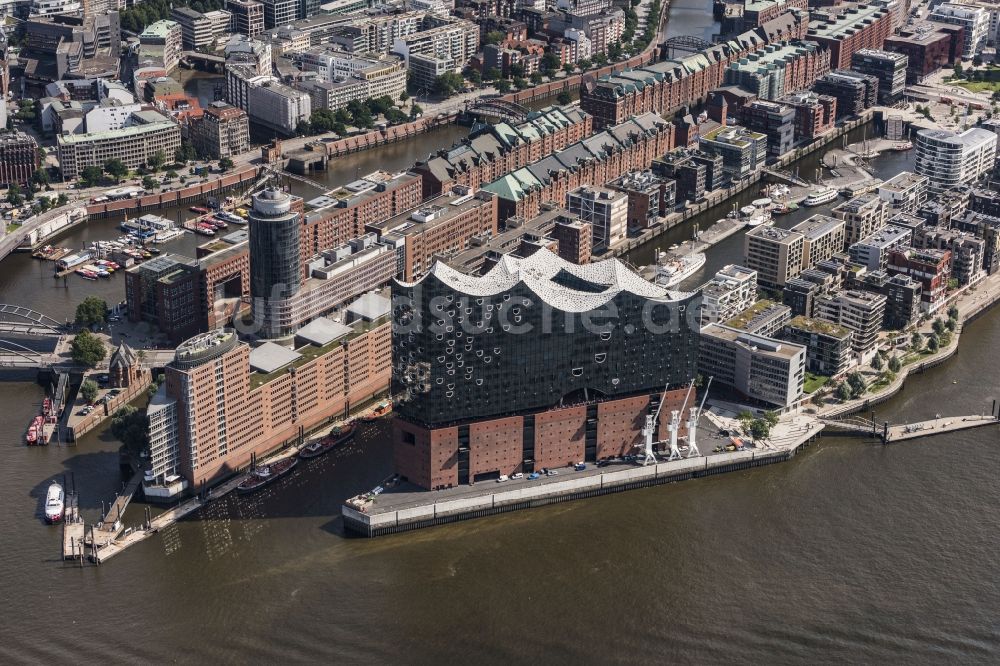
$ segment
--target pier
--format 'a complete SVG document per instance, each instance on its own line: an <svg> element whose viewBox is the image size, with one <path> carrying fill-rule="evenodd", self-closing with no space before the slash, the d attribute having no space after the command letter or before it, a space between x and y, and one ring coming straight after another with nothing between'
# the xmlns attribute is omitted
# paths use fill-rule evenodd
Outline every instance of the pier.
<svg viewBox="0 0 1000 666"><path fill-rule="evenodd" d="M116 538L124 528L121 522L122 515L141 485L143 477L142 470L135 472L109 507L103 519L92 532L93 544L96 548L99 543L106 543Z"/></svg>
<svg viewBox="0 0 1000 666"><path fill-rule="evenodd" d="M63 525L63 532L62 555L64 560L82 560L85 548L85 524L79 513L79 497L75 491L68 491L65 495L65 503Z"/></svg>
<svg viewBox="0 0 1000 666"><path fill-rule="evenodd" d="M939 416L933 419L906 424L892 424L888 422L878 423L874 417L867 419L859 416L843 419L819 419L829 428L843 434L862 436L880 440L885 444L894 443L992 425L1000 424L1000 420L992 414L988 415L979 414L975 415L944 417Z"/></svg>

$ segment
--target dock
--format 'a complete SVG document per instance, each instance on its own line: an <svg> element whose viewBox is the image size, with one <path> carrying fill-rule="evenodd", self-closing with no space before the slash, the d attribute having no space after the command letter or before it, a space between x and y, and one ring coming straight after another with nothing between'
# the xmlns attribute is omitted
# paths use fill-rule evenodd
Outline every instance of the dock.
<svg viewBox="0 0 1000 666"><path fill-rule="evenodd" d="M825 424L801 415L793 415L774 428L771 438L758 446L741 451L712 453L671 461L662 460L645 466L633 462L615 461L601 468L589 462L585 469L559 468L557 476L546 476L533 480L526 478L501 483L485 482L429 492L406 483L386 491L363 503L349 501L342 506L341 513L347 530L362 536L373 537L568 501L764 466L789 460L823 430ZM735 418L706 413L710 426L701 425L698 430L714 431L717 425L727 423ZM700 446L708 451L722 441L701 435Z"/></svg>
<svg viewBox="0 0 1000 666"><path fill-rule="evenodd" d="M893 443L986 426L1000 423L993 415L969 415L971 416L938 418L904 425L891 426L883 429L883 442L888 443Z"/></svg>
<svg viewBox="0 0 1000 666"><path fill-rule="evenodd" d="M872 439L879 439L885 444L905 441L986 426L1000 424L1000 418L991 414L989 415L978 414L965 416L939 417L929 420L905 424L892 424L885 422L880 424L873 420L858 416L841 419L821 419L824 424L840 433L858 436L866 436Z"/></svg>
<svg viewBox="0 0 1000 666"><path fill-rule="evenodd" d="M92 531L92 537L95 545L108 542L115 539L124 528L121 522L122 515L141 485L143 477L143 471L136 471L116 497L115 501L110 505L102 520Z"/></svg>
<svg viewBox="0 0 1000 666"><path fill-rule="evenodd" d="M63 524L63 535L62 554L64 560L74 560L83 558L85 546L85 524L79 513L79 498L77 492L68 492L65 497L65 504Z"/></svg>

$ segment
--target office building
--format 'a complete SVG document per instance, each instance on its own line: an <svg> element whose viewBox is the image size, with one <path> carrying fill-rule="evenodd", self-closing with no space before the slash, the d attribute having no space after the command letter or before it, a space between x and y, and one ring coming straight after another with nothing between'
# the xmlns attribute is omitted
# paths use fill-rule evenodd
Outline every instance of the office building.
<svg viewBox="0 0 1000 666"><path fill-rule="evenodd" d="M821 319L798 316L787 323L781 334L782 339L806 348L806 371L822 376L833 377L841 375L853 364L852 345L853 331L843 326Z"/></svg>
<svg viewBox="0 0 1000 666"><path fill-rule="evenodd" d="M59 161L63 176L68 179L77 179L86 166L103 166L109 159L120 159L130 170L146 165L150 157L162 152L170 158L181 143L181 130L177 123L157 111L147 110L129 113L125 122L113 129L75 134L58 135L57 142Z"/></svg>
<svg viewBox="0 0 1000 666"><path fill-rule="evenodd" d="M37 144L31 136L22 132L11 130L2 130L0 134L0 183L9 188L13 183L25 188L31 183L32 177L40 164Z"/></svg>
<svg viewBox="0 0 1000 666"><path fill-rule="evenodd" d="M700 137L699 144L701 150L711 155L716 155L722 158L722 171L732 182L750 177L765 165L768 149L768 138L764 133L755 132L739 126L721 126Z"/></svg>
<svg viewBox="0 0 1000 666"><path fill-rule="evenodd" d="M593 230L592 236L595 249L606 249L626 238L628 230L628 197L626 193L602 187L584 186L567 193L567 208L570 214L578 216L581 221L590 224Z"/></svg>
<svg viewBox="0 0 1000 666"><path fill-rule="evenodd" d="M250 87L248 91L248 105L247 112L251 121L286 136L292 136L296 133L299 123L308 121L312 111L310 94L277 82L271 79Z"/></svg>
<svg viewBox="0 0 1000 666"><path fill-rule="evenodd" d="M854 290L846 290L833 295L819 297L815 303L815 317L852 330L852 350L861 362L867 361L876 351L883 322L886 303L886 297L880 294Z"/></svg>
<svg viewBox="0 0 1000 666"><path fill-rule="evenodd" d="M263 9L264 29L267 30L292 23L297 19L306 18L300 15L300 0L262 0Z"/></svg>
<svg viewBox="0 0 1000 666"><path fill-rule="evenodd" d="M965 30L962 26L926 21L918 24L911 28L907 27L901 29L897 35L892 35L885 40L883 49L907 55L907 84L920 83L930 74L961 60L963 56Z"/></svg>
<svg viewBox="0 0 1000 666"><path fill-rule="evenodd" d="M830 67L834 70L850 68L855 53L864 49L881 49L885 41L893 32L893 17L890 11L880 3L847 5L843 11L828 13L818 13L817 20L811 21L807 38L830 49Z"/></svg>
<svg viewBox="0 0 1000 666"><path fill-rule="evenodd" d="M295 332L280 326L280 322L268 319L272 310L269 306L269 301L285 301L297 293L303 279L300 243L300 214L293 209L292 196L277 189L270 188L253 195L249 214L250 250L250 280L253 312L255 325L260 331L261 337L283 337Z"/></svg>
<svg viewBox="0 0 1000 666"><path fill-rule="evenodd" d="M878 194L869 192L862 194L834 207L830 212L836 217L845 221L845 244L849 246L867 237L885 224L888 216L888 209L885 201Z"/></svg>
<svg viewBox="0 0 1000 666"><path fill-rule="evenodd" d="M850 70L839 70L824 76L816 81L813 87L813 91L819 94L833 97L837 100L836 107L836 117L840 118L860 115L864 111L877 103L878 95L878 78Z"/></svg>
<svg viewBox="0 0 1000 666"><path fill-rule="evenodd" d="M181 26L183 49L192 51L210 46L214 38L214 25L212 19L188 7L173 7L170 18Z"/></svg>
<svg viewBox="0 0 1000 666"><path fill-rule="evenodd" d="M951 277L951 252L947 250L920 250L912 248L897 248L890 251L886 269L889 275L900 275L907 276L921 284L921 310L928 315L936 311L944 304L947 295L948 283Z"/></svg>
<svg viewBox="0 0 1000 666"><path fill-rule="evenodd" d="M911 229L888 224L880 228L868 236L850 245L849 254L852 263L864 266L870 271L876 271L886 269L889 253L896 248L910 246L914 234Z"/></svg>
<svg viewBox="0 0 1000 666"><path fill-rule="evenodd" d="M892 215L902 213L912 214L927 201L929 180L926 176L904 171L880 184L877 191L880 198L887 202L889 208L887 214Z"/></svg>
<svg viewBox="0 0 1000 666"><path fill-rule="evenodd" d="M769 407L789 407L802 398L806 364L806 349L800 345L750 333L718 324L710 324L701 330L698 369L701 375L714 377L713 381L732 389L748 400L764 404Z"/></svg>
<svg viewBox="0 0 1000 666"><path fill-rule="evenodd" d="M908 58L905 54L877 49L863 49L853 54L851 62L851 68L859 73L875 76L878 80L878 104L890 106L901 100L905 89Z"/></svg>
<svg viewBox="0 0 1000 666"><path fill-rule="evenodd" d="M394 101L399 99L406 88L407 72L401 60L395 57L377 58L363 58L351 56L344 59L335 56L319 65L314 53L304 52L302 62L302 70L319 72L321 80L315 81L308 80L294 84L296 88L307 92L310 96L312 109L327 109L335 111L346 107L352 102L388 96ZM334 60L348 63L343 70L333 64Z"/></svg>
<svg viewBox="0 0 1000 666"><path fill-rule="evenodd" d="M837 98L827 95L820 95L810 91L804 91L777 98L777 102L790 107L795 110L795 141L803 140L810 141L832 130L835 126L837 113Z"/></svg>
<svg viewBox="0 0 1000 666"><path fill-rule="evenodd" d="M722 322L727 327L762 336L773 336L780 332L784 326L791 318L791 310L787 305L764 299L758 301L745 310L739 313L730 320Z"/></svg>
<svg viewBox="0 0 1000 666"><path fill-rule="evenodd" d="M744 107L742 114L742 124L753 132L764 134L767 138L767 159L776 160L786 153L791 151L795 142L796 110L790 107L775 103L761 100L755 100Z"/></svg>
<svg viewBox="0 0 1000 666"><path fill-rule="evenodd" d="M700 288L702 303L699 319L702 326L712 323L720 323L728 321L749 308L757 301L757 272L739 265L730 264L719 270L712 279Z"/></svg>
<svg viewBox="0 0 1000 666"><path fill-rule="evenodd" d="M524 259L505 255L484 277L461 274L440 261L418 283L394 283L393 389L406 397L396 411L393 437L396 472L418 486L434 489L496 478L501 475L618 456L633 450L646 416L664 398L666 404L657 427L662 432L671 409L679 409L688 385L697 372L698 336L695 324L680 314L680 308L698 308L697 295L677 296L644 280L614 259L580 266L563 260L543 248ZM618 313L613 325L593 327L583 322L609 303L614 303Z"/></svg>
<svg viewBox="0 0 1000 666"><path fill-rule="evenodd" d="M177 22L168 20L161 20L147 26L139 36L138 62L141 66L160 67L168 74L177 67L183 49L182 38L182 28Z"/></svg>
<svg viewBox="0 0 1000 666"><path fill-rule="evenodd" d="M229 30L234 33L241 34L251 38L255 37L264 31L264 8L263 3L252 0L226 0L226 10L230 13L231 19Z"/></svg>
<svg viewBox="0 0 1000 666"><path fill-rule="evenodd" d="M661 216L666 216L673 210L676 199L676 183L672 180L657 176L650 170L638 172L631 172L610 183L609 186L625 193L628 198L628 213L627 217L629 230L640 230L659 224Z"/></svg>
<svg viewBox="0 0 1000 666"><path fill-rule="evenodd" d="M997 135L992 132L978 128L971 128L959 133L947 130L931 129L924 129L917 132L916 144L915 172L928 178L930 192L938 192L950 189L961 184L971 184L993 168L997 147Z"/></svg>
<svg viewBox="0 0 1000 666"><path fill-rule="evenodd" d="M200 119L190 124L189 135L192 144L200 155L204 155L212 159L230 157L249 151L249 118L243 110L223 102L213 102L206 108Z"/></svg>
<svg viewBox="0 0 1000 666"><path fill-rule="evenodd" d="M471 22L428 15L423 22L422 30L395 38L392 47L392 52L403 57L410 72L413 85L429 90L433 90L436 77L449 72L460 73L474 54L478 51L480 34L478 26Z"/></svg>
<svg viewBox="0 0 1000 666"><path fill-rule="evenodd" d="M961 26L964 30L964 36L962 56L965 59L970 59L981 53L989 38L989 12L978 6L950 3L941 3L931 11L928 17L931 21Z"/></svg>
<svg viewBox="0 0 1000 666"><path fill-rule="evenodd" d="M695 162L690 155L682 151L674 151L653 160L650 167L653 173L676 183L676 198L678 202L693 201L703 198L706 192L707 169L705 165Z"/></svg>

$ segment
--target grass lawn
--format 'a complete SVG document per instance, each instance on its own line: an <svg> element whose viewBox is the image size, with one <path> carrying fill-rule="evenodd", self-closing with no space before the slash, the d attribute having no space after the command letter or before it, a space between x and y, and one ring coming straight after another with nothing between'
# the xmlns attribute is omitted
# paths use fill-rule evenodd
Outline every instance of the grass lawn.
<svg viewBox="0 0 1000 666"><path fill-rule="evenodd" d="M994 92L1000 90L1000 81L953 81L949 84L962 87L973 92Z"/></svg>
<svg viewBox="0 0 1000 666"><path fill-rule="evenodd" d="M827 376L817 375L807 372L805 377L804 386L804 391L807 393L812 393L826 384L831 379Z"/></svg>

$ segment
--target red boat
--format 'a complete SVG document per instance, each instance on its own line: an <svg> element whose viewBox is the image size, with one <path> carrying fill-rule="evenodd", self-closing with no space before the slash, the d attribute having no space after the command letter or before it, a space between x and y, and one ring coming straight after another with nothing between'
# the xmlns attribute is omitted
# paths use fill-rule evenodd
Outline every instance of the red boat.
<svg viewBox="0 0 1000 666"><path fill-rule="evenodd" d="M355 426L349 423L343 426L336 426L327 437L312 443L302 449L299 453L299 458L304 459L311 459L322 455L338 445L353 437L355 433Z"/></svg>
<svg viewBox="0 0 1000 666"><path fill-rule="evenodd" d="M27 431L25 438L28 445L34 445L43 444L44 432L43 434L44 417L40 416L36 416L32 421Z"/></svg>
<svg viewBox="0 0 1000 666"><path fill-rule="evenodd" d="M210 212L208 208L197 206L192 206L188 209L192 212L202 214L206 214Z"/></svg>
<svg viewBox="0 0 1000 666"><path fill-rule="evenodd" d="M386 401L381 403L370 413L362 417L361 420L366 423L370 423L387 414L392 410L392 401Z"/></svg>
<svg viewBox="0 0 1000 666"><path fill-rule="evenodd" d="M203 224L199 224L194 229L195 233L202 235L209 236L215 236L215 229L211 225Z"/></svg>
<svg viewBox="0 0 1000 666"><path fill-rule="evenodd" d="M242 494L253 492L271 483L292 470L299 461L297 457L288 457L271 464L260 466L250 471L247 476L237 487L237 491Z"/></svg>

